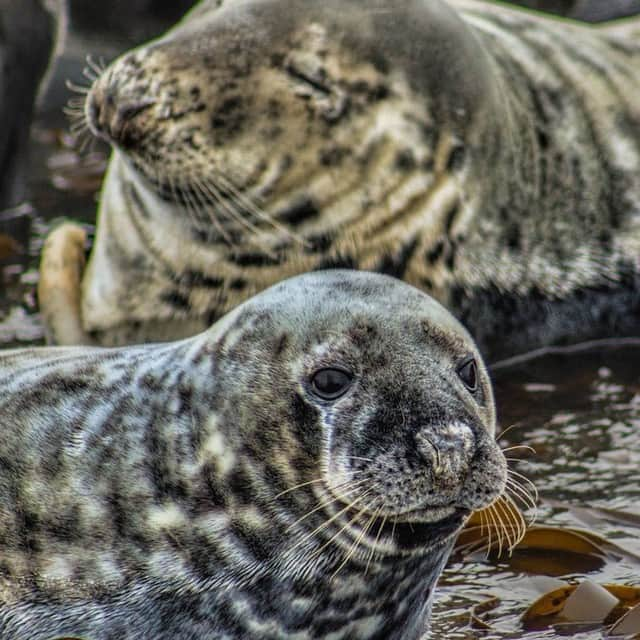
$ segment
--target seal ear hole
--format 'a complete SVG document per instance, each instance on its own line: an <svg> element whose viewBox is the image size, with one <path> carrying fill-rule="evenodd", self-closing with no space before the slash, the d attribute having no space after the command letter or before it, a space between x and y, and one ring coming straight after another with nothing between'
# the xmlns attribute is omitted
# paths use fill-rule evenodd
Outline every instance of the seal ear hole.
<svg viewBox="0 0 640 640"><path fill-rule="evenodd" d="M351 385L353 378L352 374L341 369L333 368L326 368L316 371L311 378L311 389L314 394L324 400L334 400L344 395Z"/></svg>
<svg viewBox="0 0 640 640"><path fill-rule="evenodd" d="M474 393L478 391L478 373L476 359L472 357L466 360L457 370L458 375L469 392Z"/></svg>

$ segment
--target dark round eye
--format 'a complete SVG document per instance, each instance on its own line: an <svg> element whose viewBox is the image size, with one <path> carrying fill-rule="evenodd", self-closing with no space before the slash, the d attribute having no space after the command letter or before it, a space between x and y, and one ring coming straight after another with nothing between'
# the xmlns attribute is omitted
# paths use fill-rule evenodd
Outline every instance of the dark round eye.
<svg viewBox="0 0 640 640"><path fill-rule="evenodd" d="M351 374L339 369L329 368L318 370L311 379L311 386L314 393L321 398L327 400L332 400L336 399L345 393L351 384L352 378Z"/></svg>
<svg viewBox="0 0 640 640"><path fill-rule="evenodd" d="M476 362L474 358L470 358L459 367L457 373L467 388L471 393L475 393L478 388L478 375Z"/></svg>

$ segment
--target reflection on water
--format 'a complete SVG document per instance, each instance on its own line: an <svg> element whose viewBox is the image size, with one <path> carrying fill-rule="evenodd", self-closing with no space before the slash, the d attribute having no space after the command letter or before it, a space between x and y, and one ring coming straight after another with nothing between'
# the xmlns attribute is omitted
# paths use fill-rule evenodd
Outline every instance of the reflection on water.
<svg viewBox="0 0 640 640"><path fill-rule="evenodd" d="M536 449L535 456L522 451L517 468L537 484L541 497L578 505L601 506L640 514L640 346L626 346L570 355L551 355L494 372L501 426L512 427L504 439L505 445L526 444ZM36 305L37 259L45 236L54 219L65 216L84 221L91 230L95 208L96 175L104 164L104 152L99 152L83 165L66 147L65 137L58 131L41 128L35 132L31 193L35 213L29 236L19 240L23 248L3 264L0 294L0 347L42 343L42 336ZM559 629L524 634L517 617L535 597L527 574L510 568L505 562L480 560L452 562L444 575L434 611L433 637L450 639L487 638L558 638ZM640 583L637 566L623 560L616 562L608 561L602 566L584 566L569 576L578 578L587 573L596 582ZM639 531L632 524L597 522L597 532L640 554ZM478 632L468 629L469 608L494 596L500 599L489 631ZM546 524L584 526L573 514L556 504L552 507L543 503L537 521ZM600 630L572 635L580 639L602 638ZM542 571L545 565L541 558L538 567Z"/></svg>

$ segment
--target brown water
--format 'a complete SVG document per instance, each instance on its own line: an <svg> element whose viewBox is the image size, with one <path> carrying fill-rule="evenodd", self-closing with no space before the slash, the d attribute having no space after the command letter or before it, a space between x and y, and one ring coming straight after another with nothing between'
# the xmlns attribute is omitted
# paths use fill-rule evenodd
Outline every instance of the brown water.
<svg viewBox="0 0 640 640"><path fill-rule="evenodd" d="M636 345L626 344L579 353L550 355L493 372L501 426L517 425L506 434L505 443L530 445L536 451L514 467L536 483L541 497L577 506L602 507L640 514L640 340ZM640 585L640 564L631 560L608 560L603 565L568 560L563 571L561 558L541 557L523 564L527 571L515 570L508 562L454 562L447 570L441 581L433 628L435 637L457 639L480 637L489 639L508 638L560 638L563 631L570 632L572 627L524 633L518 617L537 596L531 582L532 566L562 578L579 579L587 577L595 582ZM547 506L542 502L537 523L589 529L640 555L640 529L620 522L598 522L590 526L564 508ZM491 596L499 597L500 605L493 610L492 631L476 635L464 629L470 607ZM599 629L570 635L584 640L604 637Z"/></svg>
<svg viewBox="0 0 640 640"><path fill-rule="evenodd" d="M589 352L549 355L494 371L501 426L517 425L508 432L504 444L528 444L536 450L535 455L524 453L526 459L518 463L516 468L536 483L542 499L548 498L575 505L607 507L640 514L640 344L598 348ZM25 250L1 267L0 306L0 348L43 343L43 336L36 305L37 260L45 236L56 218L64 216L83 221L91 231L94 220L96 181L106 159L103 149L83 161L65 146L64 135L47 119L38 123L35 131L31 196L35 212L31 232L17 238ZM513 562L480 559L453 560L442 579L434 612L432 637L459 640L471 638L559 638L564 630L556 629L524 633L519 621L520 614L536 597L531 584L532 571L560 573L562 578L590 578L597 582L611 582L640 585L640 565L628 560L609 560L604 563L570 563L563 569L543 556L525 564ZM640 530L629 524L603 522L593 530L640 554ZM500 603L491 613L491 631L476 631L467 627L469 608L495 595ZM580 527L585 525L566 509L541 503L537 523ZM571 637L590 640L603 637L601 630L581 632Z"/></svg>

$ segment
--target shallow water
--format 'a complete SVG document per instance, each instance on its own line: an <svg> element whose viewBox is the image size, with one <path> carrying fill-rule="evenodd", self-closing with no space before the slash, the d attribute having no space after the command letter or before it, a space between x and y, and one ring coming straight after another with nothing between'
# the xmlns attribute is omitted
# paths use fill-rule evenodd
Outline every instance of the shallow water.
<svg viewBox="0 0 640 640"><path fill-rule="evenodd" d="M514 467L536 483L542 502L537 523L590 529L635 554L640 554L640 529L628 523L599 521L591 526L560 506L545 504L544 499L577 506L602 507L640 515L640 342L581 353L551 355L494 372L495 388L502 428L513 425L504 438L505 445L525 444L535 448L535 454L523 452L526 458ZM433 635L438 638L559 638L572 628L524 632L518 617L537 596L531 582L532 568L563 578L588 578L594 582L640 585L640 564L630 559L609 560L600 566L588 566L568 559L564 570L560 560L543 556L532 561L518 563L478 561L452 563L443 577L434 614ZM492 596L499 598L500 604L491 612L493 629L477 636L464 629L470 607ZM604 637L600 629L570 635L584 640ZM524 566L525 570L515 570L513 564Z"/></svg>
<svg viewBox="0 0 640 640"><path fill-rule="evenodd" d="M640 514L640 345L626 344L620 347L601 347L592 352L550 355L494 371L501 427L512 427L504 439L505 446L521 444L535 448L535 455L522 451L524 458L515 468L536 483L542 500L537 523L583 527L584 523L562 506L545 504L544 498L568 504L605 507ZM9 258L1 268L0 291L0 348L43 343L43 336L36 305L37 261L44 237L56 219L64 216L83 221L91 232L95 209L95 193L106 156L100 148L83 161L66 146L59 119L49 117L39 122L34 132L31 192L34 214L30 232L24 231L16 237L23 250ZM524 632L518 617L536 597L529 580L533 570L570 578L588 577L599 583L611 582L640 585L640 565L630 560L609 560L597 567L573 562L562 569L559 562L544 557L520 562L487 560L483 558L453 560L442 579L434 611L432 637L452 639L485 638L560 638L567 629ZM640 531L632 525L618 522L598 522L592 530L640 555ZM483 631L468 628L470 607L495 596L500 602L486 620L493 628ZM574 638L589 640L604 637L600 629L573 634Z"/></svg>

